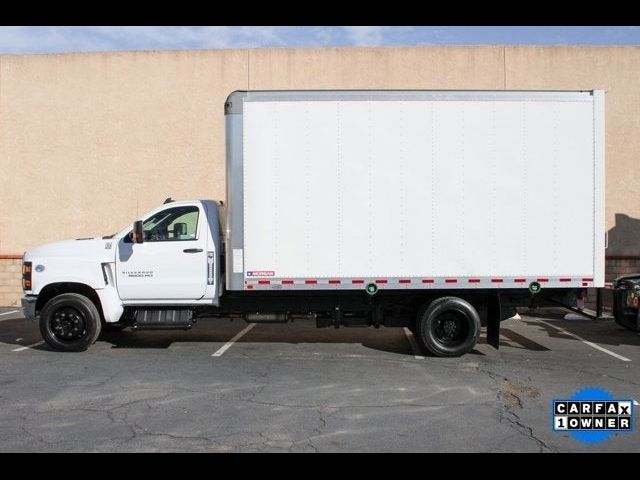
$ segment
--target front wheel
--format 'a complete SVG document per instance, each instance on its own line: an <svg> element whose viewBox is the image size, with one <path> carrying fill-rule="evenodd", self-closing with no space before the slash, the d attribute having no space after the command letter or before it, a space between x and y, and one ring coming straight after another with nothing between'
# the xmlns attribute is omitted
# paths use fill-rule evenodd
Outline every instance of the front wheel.
<svg viewBox="0 0 640 480"><path fill-rule="evenodd" d="M457 357L469 352L475 345L479 336L481 326L479 314L473 306L465 300L457 297L441 297L422 307L418 315L416 323L416 337L425 348L434 355L442 357Z"/></svg>
<svg viewBox="0 0 640 480"><path fill-rule="evenodd" d="M101 322L100 315L94 303L85 296L74 293L65 293L57 296L48 301L40 314L40 330L43 338L47 344L56 350L77 352L85 350L97 340L101 330Z"/></svg>

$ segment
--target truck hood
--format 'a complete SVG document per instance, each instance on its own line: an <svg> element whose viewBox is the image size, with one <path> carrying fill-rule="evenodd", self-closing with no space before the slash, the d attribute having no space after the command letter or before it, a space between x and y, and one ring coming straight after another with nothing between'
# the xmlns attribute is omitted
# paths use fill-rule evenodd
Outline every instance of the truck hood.
<svg viewBox="0 0 640 480"><path fill-rule="evenodd" d="M34 248L26 252L24 258L26 261L30 261L49 258L67 258L75 260L89 260L103 263L115 261L116 239L88 238L61 241L44 244Z"/></svg>

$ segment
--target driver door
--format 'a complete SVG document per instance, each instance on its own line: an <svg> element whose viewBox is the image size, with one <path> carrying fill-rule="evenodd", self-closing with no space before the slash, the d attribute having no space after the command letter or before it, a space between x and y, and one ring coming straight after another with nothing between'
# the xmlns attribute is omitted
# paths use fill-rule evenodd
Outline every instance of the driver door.
<svg viewBox="0 0 640 480"><path fill-rule="evenodd" d="M116 258L116 278L119 295L122 300L162 302L164 300L175 300L190 301L199 299L204 296L207 284L207 240L206 215L201 204L170 206L154 213L143 221L144 242L135 244L127 235L118 241L118 250Z"/></svg>

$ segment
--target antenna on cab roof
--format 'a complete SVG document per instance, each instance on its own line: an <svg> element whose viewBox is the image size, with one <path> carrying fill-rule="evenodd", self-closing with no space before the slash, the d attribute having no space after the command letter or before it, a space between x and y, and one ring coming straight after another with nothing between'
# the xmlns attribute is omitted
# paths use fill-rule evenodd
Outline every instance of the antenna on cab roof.
<svg viewBox="0 0 640 480"><path fill-rule="evenodd" d="M171 203L175 201L170 197L168 197L164 202L163 204Z"/></svg>

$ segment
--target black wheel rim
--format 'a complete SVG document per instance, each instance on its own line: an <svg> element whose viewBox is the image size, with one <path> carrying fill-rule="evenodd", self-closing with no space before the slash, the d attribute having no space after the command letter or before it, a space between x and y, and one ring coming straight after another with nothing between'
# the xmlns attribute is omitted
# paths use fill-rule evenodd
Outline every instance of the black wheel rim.
<svg viewBox="0 0 640 480"><path fill-rule="evenodd" d="M76 309L71 307L62 307L53 312L50 322L50 328L54 336L59 340L65 342L73 342L83 338L86 334L86 320L83 313Z"/></svg>
<svg viewBox="0 0 640 480"><path fill-rule="evenodd" d="M435 339L442 345L446 347L455 347L464 343L468 337L469 333L469 323L465 314L456 310L448 310L437 316L432 325L432 331Z"/></svg>

